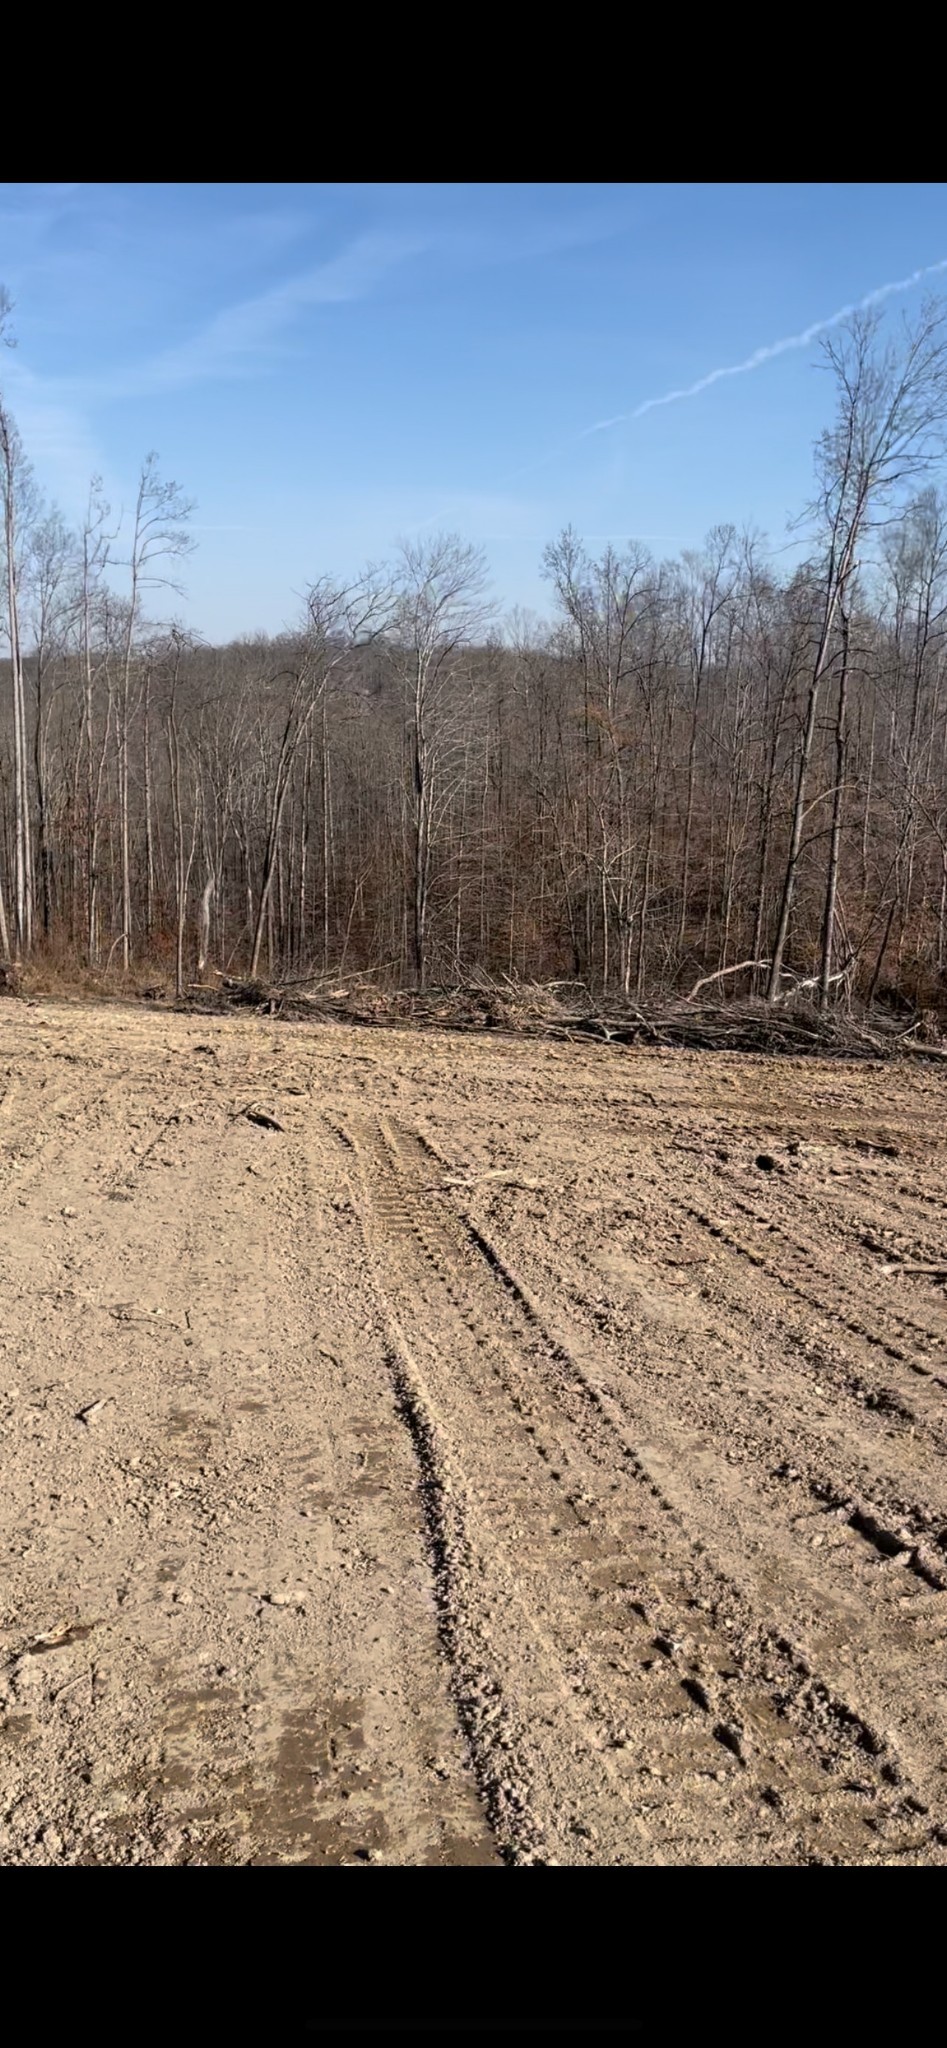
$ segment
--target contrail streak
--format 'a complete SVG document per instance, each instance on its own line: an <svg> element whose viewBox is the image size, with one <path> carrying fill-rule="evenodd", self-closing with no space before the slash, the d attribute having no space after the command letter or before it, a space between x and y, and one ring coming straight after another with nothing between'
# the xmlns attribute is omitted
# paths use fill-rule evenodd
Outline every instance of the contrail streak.
<svg viewBox="0 0 947 2048"><path fill-rule="evenodd" d="M496 488L500 489L542 468L583 441L626 423L637 420L653 410L696 397L722 380L747 374L785 353L806 347L818 336L836 327L856 312L867 310L892 296L907 292L925 279L947 271L947 257L917 269L906 277L887 282L871 290L860 299L842 307L829 316L811 324L801 332L760 347L740 362L715 368L691 384L645 400L632 409L593 424L500 479ZM419 524L412 531L421 531L446 515L442 512Z"/></svg>
<svg viewBox="0 0 947 2048"><path fill-rule="evenodd" d="M947 270L947 257L915 271L905 278L888 282L872 290L858 301L844 306L828 317L813 323L802 332L761 347L739 363L716 368L686 387L676 388L658 397L647 399L630 411L599 422L584 431L584 437L601 432L630 420L638 419L654 409L697 396L721 380L748 373L786 352L808 346L813 339L839 325L854 313L868 309L891 296L908 291L925 278Z"/></svg>

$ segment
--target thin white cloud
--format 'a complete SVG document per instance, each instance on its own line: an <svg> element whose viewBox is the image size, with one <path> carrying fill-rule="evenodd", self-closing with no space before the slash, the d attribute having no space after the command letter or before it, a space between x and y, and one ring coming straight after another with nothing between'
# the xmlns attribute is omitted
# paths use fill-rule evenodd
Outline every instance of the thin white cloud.
<svg viewBox="0 0 947 2048"><path fill-rule="evenodd" d="M813 323L799 333L760 347L749 356L736 364L715 368L688 386L678 388L644 401L630 411L596 423L584 431L582 439L641 417L655 409L698 396L721 380L746 374L787 352L806 347L819 335L839 325L857 312L867 310L894 295L905 293L928 277L947 271L947 258L916 270L907 277L880 285L855 302L844 306L831 315Z"/></svg>
<svg viewBox="0 0 947 2048"><path fill-rule="evenodd" d="M519 214L498 227L466 227L453 222L449 230L440 230L434 239L442 258L454 268L474 270L540 261L604 244L628 232L633 218L626 199L617 205L612 202L563 211L550 218L535 219Z"/></svg>
<svg viewBox="0 0 947 2048"><path fill-rule="evenodd" d="M426 243L419 237L366 233L325 263L295 275L276 287L224 309L190 339L139 364L92 376L43 378L28 368L18 351L0 364L0 371L39 480L73 518L87 502L89 478L108 469L91 422L96 406L121 398L154 395L211 379L249 375L276 357L292 324L307 306L338 304L366 297L396 267L424 250ZM273 228L276 238L289 231L289 218L257 217L264 235Z"/></svg>
<svg viewBox="0 0 947 2048"><path fill-rule="evenodd" d="M383 280L413 258L427 254L465 269L547 256L609 238L619 230L616 220L592 212L561 220L546 229L515 227L507 236L478 235L463 231L425 228L409 233L379 230L363 234L333 258L264 292L225 309L189 340L103 382L102 396L135 395L182 386L211 377L247 374L278 351L281 340L301 312L311 306L343 303L367 298ZM283 231L290 218L275 217L276 233Z"/></svg>
<svg viewBox="0 0 947 2048"><path fill-rule="evenodd" d="M583 442L617 427L635 421L653 410L700 395L719 381L748 373L785 353L806 347L820 334L838 326L855 312L868 309L894 295L905 293L927 278L947 271L946 258L918 269L906 277L885 283L871 290L860 299L813 323L799 333L762 346L738 363L713 369L691 384L645 400L630 410L593 423L500 479L498 487L502 488L548 465ZM435 514L425 525L436 524L443 515Z"/></svg>
<svg viewBox="0 0 947 2048"><path fill-rule="evenodd" d="M390 275L413 258L426 254L451 268L475 269L548 256L608 239L626 224L596 208L541 226L518 222L505 234L478 233L426 223L409 231L378 229L362 234L329 260L296 274L268 290L225 307L193 335L143 361L60 385L60 392L81 403L151 395L213 379L249 376L279 359L295 321L309 307L344 303L366 298ZM221 225L221 234L231 246L240 247L242 223L255 254L274 253L280 243L305 230L304 217L288 209L233 217Z"/></svg>
<svg viewBox="0 0 947 2048"><path fill-rule="evenodd" d="M386 275L426 248L422 238L370 233L358 238L334 258L289 279L265 292L224 309L188 340L132 368L96 382L95 396L137 396L177 388L214 377L245 374L278 349L281 339L305 307L343 303L367 297Z"/></svg>
<svg viewBox="0 0 947 2048"><path fill-rule="evenodd" d="M87 505L91 478L96 475L103 478L106 497L117 506L120 495L115 478L110 475L108 462L84 412L73 404L62 401L54 386L35 376L23 364L15 352L0 362L0 374L28 457L41 488L71 520L79 518Z"/></svg>
<svg viewBox="0 0 947 2048"><path fill-rule="evenodd" d="M620 225L597 207L537 228L520 221L498 235L467 234L429 222L409 231L381 228L361 234L327 261L299 272L267 290L225 307L189 338L146 359L75 376L41 377L19 365L12 396L40 475L70 509L84 502L89 468L103 469L92 424L95 409L106 403L182 390L203 382L249 377L278 362L289 348L293 328L307 308L363 300L403 265L423 253L467 269L551 253L606 238ZM0 187L0 218L5 202L19 222L29 222L36 261L41 257L47 284L54 268L72 293L89 268L89 249L47 249L44 235L87 190L80 186ZM312 226L311 217L292 206L244 210L221 221L215 249L270 256ZM124 194L108 194L126 228Z"/></svg>

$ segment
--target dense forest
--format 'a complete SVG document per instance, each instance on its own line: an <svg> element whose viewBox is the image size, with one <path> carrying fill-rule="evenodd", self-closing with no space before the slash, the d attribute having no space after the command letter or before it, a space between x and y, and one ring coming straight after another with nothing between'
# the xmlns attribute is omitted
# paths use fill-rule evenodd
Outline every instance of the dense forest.
<svg viewBox="0 0 947 2048"><path fill-rule="evenodd" d="M455 535L409 542L348 584L314 573L297 631L212 649L172 622L189 545L189 502L148 457L131 514L118 526L94 481L79 532L43 502L13 418L0 399L3 538L0 752L0 955L11 964L41 956L63 971L165 975L181 989L218 971L282 980L370 971L386 982L421 987L476 975L583 980L591 990L638 999L716 979L715 990L780 999L803 987L824 1005L885 995L936 1008L947 973L947 499L937 480L947 444L947 308L933 301L891 340L875 315L857 314L821 344L832 383L832 417L815 450L813 501L804 513L807 556L780 578L762 542L728 524L712 530L702 550L660 562L638 545L592 557L570 529L544 551L550 621L493 614L483 556Z"/></svg>

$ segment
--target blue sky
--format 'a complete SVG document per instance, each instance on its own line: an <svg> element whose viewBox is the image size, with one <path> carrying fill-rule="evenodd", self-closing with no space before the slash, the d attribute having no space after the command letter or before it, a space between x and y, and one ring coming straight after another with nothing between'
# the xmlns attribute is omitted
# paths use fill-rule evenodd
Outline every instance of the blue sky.
<svg viewBox="0 0 947 2048"><path fill-rule="evenodd" d="M0 185L0 277L14 297L17 349L0 361L0 374L42 486L75 519L97 470L115 507L130 502L141 457L152 449L197 505L186 617L211 640L291 623L304 585L323 572L347 574L409 532L454 528L486 548L497 605L550 609L539 566L544 543L571 521L596 550L609 538L644 537L659 556L698 544L715 521L755 525L778 551L810 490L812 441L832 408L815 338L668 404L637 409L801 333L872 291L940 263L929 285L947 290L947 185ZM921 282L884 300L892 320L919 307Z"/></svg>

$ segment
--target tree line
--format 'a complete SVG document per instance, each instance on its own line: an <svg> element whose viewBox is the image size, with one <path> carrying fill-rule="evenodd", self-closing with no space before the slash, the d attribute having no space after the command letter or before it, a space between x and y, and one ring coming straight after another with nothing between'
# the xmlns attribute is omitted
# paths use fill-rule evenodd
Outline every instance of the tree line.
<svg viewBox="0 0 947 2048"><path fill-rule="evenodd" d="M569 528L543 554L551 617L493 615L483 554L456 535L409 542L347 583L320 575L309 587L296 630L213 649L167 617L190 544L190 503L148 456L129 518L114 521L95 481L78 532L42 500L14 420L0 394L4 657L0 711L0 955L19 964L38 954L99 973L172 972L179 991L217 970L280 981L369 971L390 982L422 987L484 973L524 980L573 980L633 1000L703 984L778 1001L803 988L823 1005L884 996L936 1006L947 975L947 499L937 477L947 449L947 307L929 300L916 321L888 339L877 315L856 314L822 343L834 393L833 417L816 445L807 558L782 576L758 538L725 524L675 560L659 561L637 543L592 555Z"/></svg>

